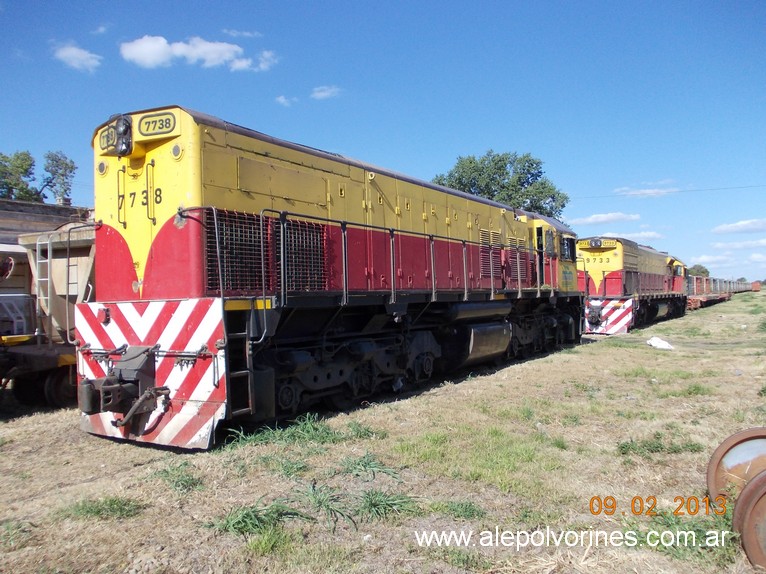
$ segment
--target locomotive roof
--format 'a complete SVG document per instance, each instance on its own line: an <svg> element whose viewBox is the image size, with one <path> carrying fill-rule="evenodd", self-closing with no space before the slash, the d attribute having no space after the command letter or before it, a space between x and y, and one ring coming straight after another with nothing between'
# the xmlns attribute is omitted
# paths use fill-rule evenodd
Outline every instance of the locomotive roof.
<svg viewBox="0 0 766 574"><path fill-rule="evenodd" d="M592 236L590 237L586 237L578 238L582 241L588 241L592 239L609 239L618 241L622 243L626 246L642 250L667 257L680 262L680 260L667 252L661 251L647 245L637 243L637 242L624 238L613 236Z"/></svg>
<svg viewBox="0 0 766 574"><path fill-rule="evenodd" d="M184 107L171 105L137 111L133 113L149 112L162 109L178 108L189 114L198 122L225 130L261 140L269 143L345 164L391 177L417 185L423 186L465 199L478 202L495 207L506 209L515 213L542 220L560 232L575 235L574 231L568 226L555 218L534 212L512 207L495 201L416 178L339 154L280 139L270 135L223 120L219 118ZM96 128L96 133L116 117L116 115Z"/></svg>

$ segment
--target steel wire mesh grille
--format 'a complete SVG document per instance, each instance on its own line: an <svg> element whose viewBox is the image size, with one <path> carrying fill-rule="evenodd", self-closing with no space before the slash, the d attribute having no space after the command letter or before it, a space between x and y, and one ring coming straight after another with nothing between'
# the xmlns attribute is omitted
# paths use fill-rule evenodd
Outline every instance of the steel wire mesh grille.
<svg viewBox="0 0 766 574"><path fill-rule="evenodd" d="M320 291L325 289L327 283L325 226L317 223L295 220L281 221L275 218L237 212L205 210L207 289L210 296L222 292L227 295L257 295L283 289L282 268L285 276L284 287L287 291ZM217 240L221 251L217 253ZM220 281L218 266L220 258Z"/></svg>
<svg viewBox="0 0 766 574"><path fill-rule="evenodd" d="M206 244L207 289L210 294L218 294L221 290L226 294L257 294L270 289L273 284L273 258L269 238L272 234L271 228L273 224L271 218L262 218L257 215L226 211L217 211L214 217L212 210L205 210L205 222L207 231ZM222 288L219 282L218 259L216 248L216 232L214 223L217 219L218 240L220 244L220 278L223 284Z"/></svg>
<svg viewBox="0 0 766 574"><path fill-rule="evenodd" d="M325 262L325 226L315 223L297 220L287 220L284 225L277 228L276 239L276 244L280 246L281 235L284 231L284 250L285 254L284 279L284 286L287 291L325 291L327 282L327 276ZM282 257L280 250L276 259L281 263ZM283 288L280 280L279 287Z"/></svg>

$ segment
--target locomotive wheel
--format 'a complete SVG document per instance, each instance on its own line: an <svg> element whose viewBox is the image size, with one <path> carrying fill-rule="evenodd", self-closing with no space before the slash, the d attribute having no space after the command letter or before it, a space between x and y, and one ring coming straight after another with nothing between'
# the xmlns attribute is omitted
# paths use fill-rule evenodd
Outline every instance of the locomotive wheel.
<svg viewBox="0 0 766 574"><path fill-rule="evenodd" d="M44 388L45 399L50 406L56 408L68 408L77 405L77 389L72 366L67 367L60 367L51 371L45 379Z"/></svg>
<svg viewBox="0 0 766 574"><path fill-rule="evenodd" d="M766 469L766 427L757 427L735 433L723 441L712 455L707 468L707 485L710 498L714 499L719 496L727 496L729 489L733 490L731 496L735 499L748 482L753 479Z"/></svg>
<svg viewBox="0 0 766 574"><path fill-rule="evenodd" d="M743 489L737 501L734 512L733 523L734 530L740 533L742 547L745 551L750 562L755 566L766 567L766 472L762 472L750 481Z"/></svg>
<svg viewBox="0 0 766 574"><path fill-rule="evenodd" d="M510 344L510 348L511 358L515 358L519 356L521 346L518 337L512 336Z"/></svg>
<svg viewBox="0 0 766 574"><path fill-rule="evenodd" d="M15 377L12 386L12 390L14 397L19 404L27 406L40 406L45 405L44 386L41 376L25 376L23 377Z"/></svg>

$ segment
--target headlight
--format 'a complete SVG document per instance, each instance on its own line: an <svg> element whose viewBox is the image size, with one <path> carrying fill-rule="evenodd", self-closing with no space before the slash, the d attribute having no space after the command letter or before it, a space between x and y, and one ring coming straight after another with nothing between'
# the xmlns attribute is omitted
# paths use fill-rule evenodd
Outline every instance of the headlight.
<svg viewBox="0 0 766 574"><path fill-rule="evenodd" d="M132 122L130 116L120 116L115 123L116 140L115 149L118 156L123 157L131 154L132 150Z"/></svg>

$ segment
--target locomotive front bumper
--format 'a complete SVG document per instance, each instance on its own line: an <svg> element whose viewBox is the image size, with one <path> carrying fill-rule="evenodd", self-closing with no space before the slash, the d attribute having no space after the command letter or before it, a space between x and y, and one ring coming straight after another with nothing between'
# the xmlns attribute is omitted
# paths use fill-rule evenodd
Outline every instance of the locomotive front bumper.
<svg viewBox="0 0 766 574"><path fill-rule="evenodd" d="M153 411L157 406L157 402L160 396L167 397L169 393L168 387L156 387L155 382L155 355L157 347L135 346L130 348L115 350L120 352L120 359L113 361L107 375L100 378L82 380L78 388L78 404L81 411L89 415L104 412L122 413L123 417L112 422L113 426L124 426L136 415Z"/></svg>

